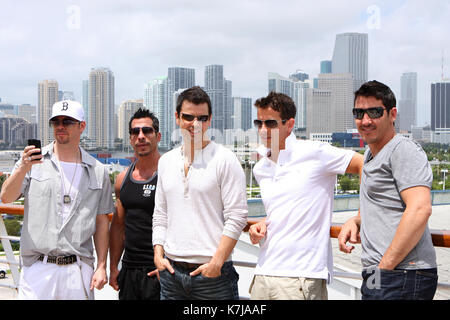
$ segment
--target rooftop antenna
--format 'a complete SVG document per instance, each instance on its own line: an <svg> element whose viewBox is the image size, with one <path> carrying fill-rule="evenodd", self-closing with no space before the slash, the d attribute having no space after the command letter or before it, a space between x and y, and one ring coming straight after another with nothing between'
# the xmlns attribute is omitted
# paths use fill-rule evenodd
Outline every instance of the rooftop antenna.
<svg viewBox="0 0 450 320"><path fill-rule="evenodd" d="M441 67L441 80L444 81L444 48L442 51Z"/></svg>

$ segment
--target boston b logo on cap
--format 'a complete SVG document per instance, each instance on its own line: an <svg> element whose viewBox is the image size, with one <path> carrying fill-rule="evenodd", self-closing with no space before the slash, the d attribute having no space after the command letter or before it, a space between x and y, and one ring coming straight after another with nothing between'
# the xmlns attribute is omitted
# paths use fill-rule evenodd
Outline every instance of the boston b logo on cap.
<svg viewBox="0 0 450 320"><path fill-rule="evenodd" d="M50 120L55 117L60 116L67 116L79 121L84 121L84 112L83 108L80 103L75 101L69 100L63 100L65 101L60 101L55 103L52 108L52 114L49 120Z"/></svg>

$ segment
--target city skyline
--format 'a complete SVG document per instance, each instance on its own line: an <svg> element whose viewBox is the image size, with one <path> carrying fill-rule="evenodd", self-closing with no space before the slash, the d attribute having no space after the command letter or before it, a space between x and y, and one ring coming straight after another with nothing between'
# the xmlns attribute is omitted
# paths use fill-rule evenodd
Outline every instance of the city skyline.
<svg viewBox="0 0 450 320"><path fill-rule="evenodd" d="M272 71L286 76L298 70L310 75L310 79L318 77L321 61L331 60L337 34L348 32L368 33L369 62L368 79L376 79L389 85L399 99L401 74L408 72L417 72L418 94L418 126L430 121L430 84L441 80L441 63L444 56L444 75L450 78L450 47L443 41L450 24L447 18L450 14L450 4L445 1L405 1L393 3L386 1L346 1L345 5L329 1L317 1L313 4L296 1L237 1L225 2L193 1L188 5L181 1L135 1L131 3L124 1L57 1L26 1L19 6L13 1L5 0L0 5L0 39L4 45L0 57L0 96L3 102L37 105L36 83L44 78L58 81L60 90L73 91L77 101L82 101L82 81L93 67L107 67L115 72L115 105L131 99L141 99L145 83L167 73L167 68L175 66L196 69L196 84L204 85L204 67L213 64L224 65L224 76L233 81L233 96L250 97L254 100L267 94L267 74Z"/></svg>

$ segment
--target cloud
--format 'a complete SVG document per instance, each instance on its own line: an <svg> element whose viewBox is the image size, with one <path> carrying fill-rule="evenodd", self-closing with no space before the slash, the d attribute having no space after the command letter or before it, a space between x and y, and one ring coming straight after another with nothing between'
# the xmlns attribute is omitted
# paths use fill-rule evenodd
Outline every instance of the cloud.
<svg viewBox="0 0 450 320"><path fill-rule="evenodd" d="M221 1L194 0L188 1L107 0L21 1L26 5L19 6L13 0L3 0L0 5L0 40L2 47L0 54L0 97L13 103L37 103L37 81L49 78L57 79L62 90L74 91L77 98L81 99L81 81L88 78L91 67L104 66L114 71L116 82L116 103L142 97L144 83L166 73L169 66L183 66L195 68L197 82L203 86L204 67L209 64L224 64L224 76L233 82L233 94L255 98L267 93L267 72L277 72L286 76L298 69L310 74L310 78L318 76L320 60L331 59L336 34L344 32L365 32L369 34L369 77L383 80L398 93L401 72L418 71L419 86L419 99L424 110L429 107L429 82L439 79L442 48L449 57L450 48L446 47L446 31L450 29L448 18L450 11L448 1L351 1L340 2L321 0L311 2L292 0L277 1L261 0ZM379 10L379 29L373 28L374 8ZM421 118L428 117L425 110Z"/></svg>

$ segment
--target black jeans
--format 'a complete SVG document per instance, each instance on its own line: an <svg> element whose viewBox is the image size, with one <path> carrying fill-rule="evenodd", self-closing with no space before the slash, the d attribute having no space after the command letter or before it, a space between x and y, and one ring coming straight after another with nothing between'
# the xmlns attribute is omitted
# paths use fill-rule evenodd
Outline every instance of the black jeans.
<svg viewBox="0 0 450 320"><path fill-rule="evenodd" d="M429 269L408 270L402 269L387 270L376 268L371 268L362 272L363 282L361 288L362 300L432 300L436 291L438 278L437 272L437 268Z"/></svg>

